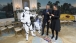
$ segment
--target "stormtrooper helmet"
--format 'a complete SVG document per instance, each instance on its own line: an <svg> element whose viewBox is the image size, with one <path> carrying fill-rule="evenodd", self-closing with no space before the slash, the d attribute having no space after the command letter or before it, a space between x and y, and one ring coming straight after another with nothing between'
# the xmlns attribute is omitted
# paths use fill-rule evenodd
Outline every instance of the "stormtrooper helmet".
<svg viewBox="0 0 76 43"><path fill-rule="evenodd" d="M26 7L23 9L28 10L29 10L29 7Z"/></svg>
<svg viewBox="0 0 76 43"><path fill-rule="evenodd" d="M24 12L27 11L29 11L29 7L24 7Z"/></svg>

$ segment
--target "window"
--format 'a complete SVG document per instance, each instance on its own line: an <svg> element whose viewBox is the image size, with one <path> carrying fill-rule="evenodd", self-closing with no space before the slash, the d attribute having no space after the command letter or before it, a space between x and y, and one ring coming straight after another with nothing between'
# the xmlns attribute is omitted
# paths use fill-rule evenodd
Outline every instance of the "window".
<svg viewBox="0 0 76 43"><path fill-rule="evenodd" d="M13 18L14 17L13 12L12 0L0 0L0 19L9 18Z"/></svg>

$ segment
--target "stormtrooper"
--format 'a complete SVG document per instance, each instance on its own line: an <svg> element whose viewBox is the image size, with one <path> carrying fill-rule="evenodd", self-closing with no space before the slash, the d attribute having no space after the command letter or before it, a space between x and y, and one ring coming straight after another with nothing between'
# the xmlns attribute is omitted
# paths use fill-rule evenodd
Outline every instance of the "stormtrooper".
<svg viewBox="0 0 76 43"><path fill-rule="evenodd" d="M32 26L31 22L30 17L35 17L37 15L32 15L29 10L29 7L25 7L24 10L25 11L21 13L21 18L20 16L21 21L23 24L23 26L26 32L26 41L28 41L29 31L30 29L32 36L36 36L33 32Z"/></svg>

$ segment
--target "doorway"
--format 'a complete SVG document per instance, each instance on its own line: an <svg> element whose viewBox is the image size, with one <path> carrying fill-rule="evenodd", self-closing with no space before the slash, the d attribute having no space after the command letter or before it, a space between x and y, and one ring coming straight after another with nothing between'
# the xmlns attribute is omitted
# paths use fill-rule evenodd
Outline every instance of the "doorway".
<svg viewBox="0 0 76 43"><path fill-rule="evenodd" d="M29 7L30 4L28 3L30 3L29 0L22 0L23 8L25 7Z"/></svg>

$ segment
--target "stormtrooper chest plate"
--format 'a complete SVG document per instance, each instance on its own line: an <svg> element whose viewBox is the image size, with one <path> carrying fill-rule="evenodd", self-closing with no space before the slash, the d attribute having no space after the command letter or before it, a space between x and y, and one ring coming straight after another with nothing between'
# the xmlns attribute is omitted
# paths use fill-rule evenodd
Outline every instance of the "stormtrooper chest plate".
<svg viewBox="0 0 76 43"><path fill-rule="evenodd" d="M25 14L24 19L24 21L30 23L30 14Z"/></svg>

